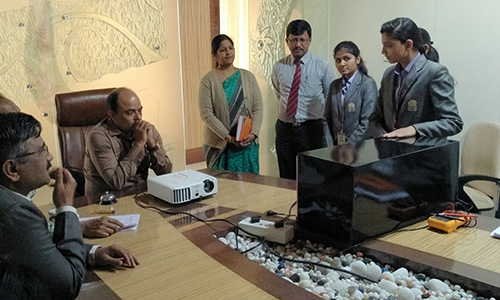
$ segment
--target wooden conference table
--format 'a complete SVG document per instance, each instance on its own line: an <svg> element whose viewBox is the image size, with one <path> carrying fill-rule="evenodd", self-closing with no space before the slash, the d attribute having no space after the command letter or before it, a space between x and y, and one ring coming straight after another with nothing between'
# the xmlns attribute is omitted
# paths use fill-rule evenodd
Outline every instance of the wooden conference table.
<svg viewBox="0 0 500 300"><path fill-rule="evenodd" d="M224 235L231 227L228 223L216 222L209 226L182 215L171 215L141 208L135 202L134 195L121 197L114 206L117 215L140 213L138 231L123 231L104 239L86 240L86 242L106 246L116 243L132 250L140 261L140 265L134 269L110 271L106 270L89 271L78 299L297 299L318 299L316 296L280 278L222 243L215 236ZM479 290L494 290L495 295L500 295L500 240L489 237L490 232L500 225L500 220L481 216L475 228L463 228L451 234L443 234L427 230L399 232L365 243L360 250L394 266L405 266L410 269L422 272L433 272L442 278L469 280L468 285ZM295 181L256 175L238 174L216 171L207 171L218 178L218 194L201 201L174 206L156 199L146 193L138 194L137 199L146 204L163 208L171 212L182 211L189 212L203 218L221 218L237 222L245 217L268 210L286 213L292 203L296 200ZM92 213L104 207L94 203L98 200L91 197L84 197L75 202L81 217L96 216ZM47 205L41 208L45 214L52 207ZM417 223L412 227L420 227L426 223ZM296 214L295 206L292 214Z"/></svg>

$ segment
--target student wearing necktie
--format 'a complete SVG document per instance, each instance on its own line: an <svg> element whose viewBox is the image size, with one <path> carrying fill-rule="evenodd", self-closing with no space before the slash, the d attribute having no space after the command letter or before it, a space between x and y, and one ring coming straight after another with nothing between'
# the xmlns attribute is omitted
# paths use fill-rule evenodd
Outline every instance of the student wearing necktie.
<svg viewBox="0 0 500 300"><path fill-rule="evenodd" d="M392 138L401 138L417 136L434 137L444 137L454 135L460 132L463 126L454 97L454 81L447 68L426 58L423 54L425 50L419 28L410 18L397 18L383 24L380 31L382 35L382 52L390 63L396 64L388 68L383 75L378 99L373 113L370 117L370 131L373 137Z"/></svg>
<svg viewBox="0 0 500 300"><path fill-rule="evenodd" d="M368 133L369 117L373 110L377 97L377 87L375 81L368 76L368 72L360 55L360 51L356 44L350 41L343 41L334 48L334 59L336 68L342 77L335 80L331 83L328 96L325 107L325 118L335 145L340 145L348 143L356 143L369 137Z"/></svg>
<svg viewBox="0 0 500 300"><path fill-rule="evenodd" d="M333 79L333 72L327 62L308 52L312 35L311 28L308 22L304 20L294 20L288 24L286 32L286 42L291 54L275 63L272 74L272 85L277 98L278 107L277 111L278 119L275 126L276 134L275 142L279 168L281 178L296 179L296 156L300 152L326 147L326 140L323 117L325 102L330 84Z"/></svg>

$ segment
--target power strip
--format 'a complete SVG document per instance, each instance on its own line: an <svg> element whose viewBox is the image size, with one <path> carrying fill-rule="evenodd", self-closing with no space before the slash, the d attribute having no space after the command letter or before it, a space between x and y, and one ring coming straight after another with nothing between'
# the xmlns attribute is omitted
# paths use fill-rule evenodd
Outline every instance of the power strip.
<svg viewBox="0 0 500 300"><path fill-rule="evenodd" d="M294 226L286 224L280 228L274 228L274 222L261 219L259 222L252 223L250 217L248 217L239 222L238 226L244 230L252 234L265 238L266 240L282 244L288 243L294 236ZM246 235L243 231L241 233Z"/></svg>

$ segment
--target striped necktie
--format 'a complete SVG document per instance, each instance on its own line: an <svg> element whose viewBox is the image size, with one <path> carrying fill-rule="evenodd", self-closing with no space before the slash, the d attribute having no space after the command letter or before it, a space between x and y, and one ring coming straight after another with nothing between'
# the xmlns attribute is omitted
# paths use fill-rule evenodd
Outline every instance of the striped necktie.
<svg viewBox="0 0 500 300"><path fill-rule="evenodd" d="M296 66L296 70L293 79L292 83L287 104L286 113L287 117L290 118L294 117L297 111L298 101L298 93L300 84L301 74L301 64L300 66L301 60L299 59L295 61Z"/></svg>
<svg viewBox="0 0 500 300"><path fill-rule="evenodd" d="M347 90L350 84L350 82L344 78L343 77L342 82L341 97L340 102L342 110L343 110L343 106L346 93L347 95Z"/></svg>
<svg viewBox="0 0 500 300"><path fill-rule="evenodd" d="M347 80L343 79L342 82L343 83L342 86L342 96L345 96L347 92L348 86L349 88L350 82Z"/></svg>

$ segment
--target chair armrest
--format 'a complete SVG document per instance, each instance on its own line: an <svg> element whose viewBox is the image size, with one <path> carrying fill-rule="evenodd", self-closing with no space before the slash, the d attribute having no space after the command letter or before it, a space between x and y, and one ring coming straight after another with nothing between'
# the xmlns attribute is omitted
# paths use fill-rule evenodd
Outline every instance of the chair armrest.
<svg viewBox="0 0 500 300"><path fill-rule="evenodd" d="M462 187L467 183L471 181L488 181L493 182L500 186L500 178L493 177L484 175L460 175L458 179L459 186Z"/></svg>

